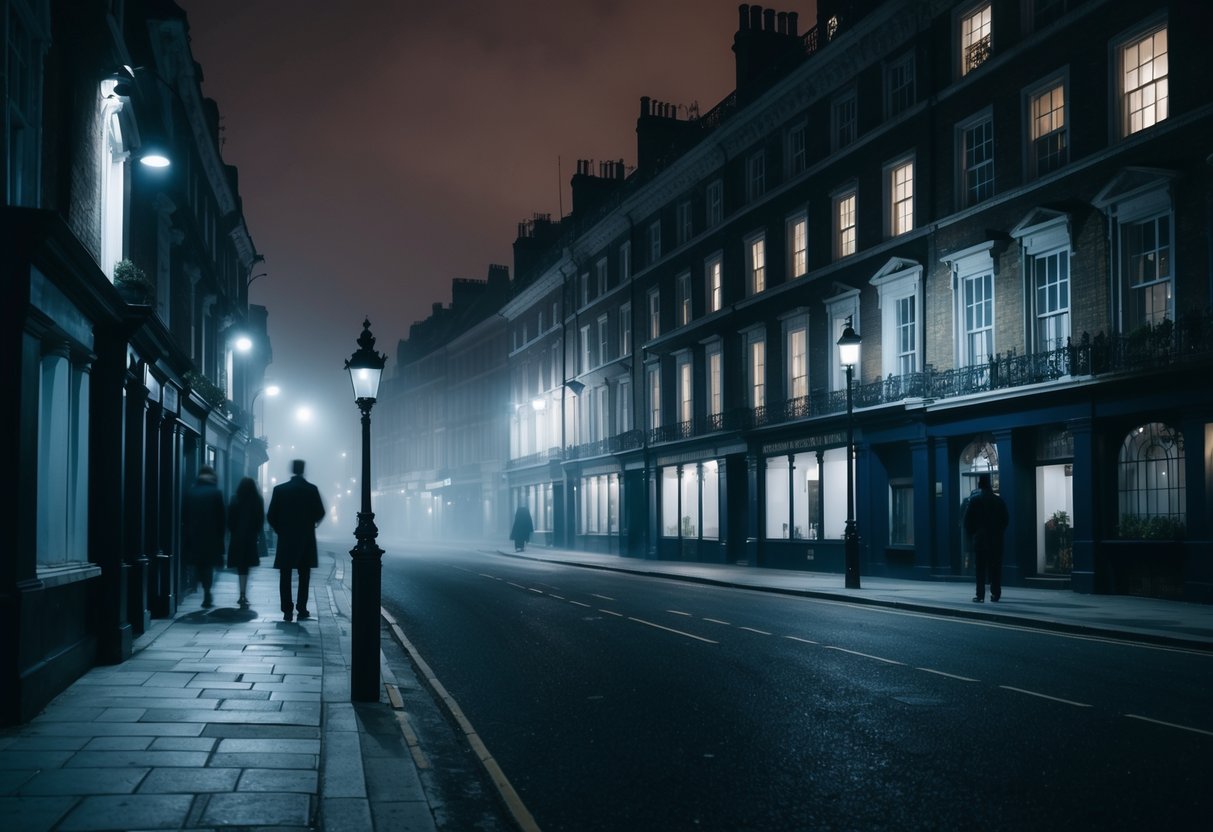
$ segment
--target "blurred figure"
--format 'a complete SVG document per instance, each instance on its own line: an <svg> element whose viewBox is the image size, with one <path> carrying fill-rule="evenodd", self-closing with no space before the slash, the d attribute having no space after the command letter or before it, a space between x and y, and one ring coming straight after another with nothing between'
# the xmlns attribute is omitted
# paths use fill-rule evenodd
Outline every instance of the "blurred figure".
<svg viewBox="0 0 1213 832"><path fill-rule="evenodd" d="M228 528L230 533L227 566L237 570L239 585L239 606L243 609L248 609L247 588L250 567L259 566L265 518L264 503L254 480L245 476L238 485L228 511Z"/></svg>
<svg viewBox="0 0 1213 832"><path fill-rule="evenodd" d="M299 621L311 617L307 605L310 581L310 570L318 565L318 558L315 529L325 516L325 510L318 489L304 478L305 461L296 459L292 463L292 479L273 488L267 520L278 537L274 567L280 570L280 598L284 621L291 622L293 612L297 612ZM292 570L298 570L299 576L297 601L293 606L291 588Z"/></svg>
<svg viewBox="0 0 1213 832"><path fill-rule="evenodd" d="M989 475L983 474L978 477L978 487L968 499L963 518L965 532L971 537L976 560L976 593L972 601L979 603L984 601L987 576L989 581L991 602L999 602L1001 595L1001 575L1004 533L1009 524L1009 512L1003 499L993 491Z"/></svg>
<svg viewBox="0 0 1213 832"><path fill-rule="evenodd" d="M526 506L520 506L516 511L510 535L515 545L515 551L524 551L525 546L534 530L533 522L529 510Z"/></svg>
<svg viewBox="0 0 1213 832"><path fill-rule="evenodd" d="M187 491L183 498L182 509L182 545L184 562L194 567L196 580L202 584L204 595L202 607L209 610L213 605L212 590L214 569L223 567L224 538L226 525L224 500L218 488L216 475L213 467L204 465L200 468L196 482Z"/></svg>

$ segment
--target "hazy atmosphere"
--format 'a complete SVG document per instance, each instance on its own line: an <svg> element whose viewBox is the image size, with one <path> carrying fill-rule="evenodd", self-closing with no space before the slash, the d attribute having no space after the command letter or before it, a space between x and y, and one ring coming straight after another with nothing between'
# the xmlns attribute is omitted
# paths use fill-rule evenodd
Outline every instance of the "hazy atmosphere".
<svg viewBox="0 0 1213 832"><path fill-rule="evenodd" d="M252 284L250 302L267 305L274 356L266 378L281 385L282 395L265 403L271 476L282 477L291 456L303 456L326 495L346 472L339 453L357 451L358 418L341 364L353 351L363 317L369 315L380 350L390 355L387 372L394 372L396 343L436 302L449 303L452 278L484 278L489 263L511 264L516 224L536 211L556 216L570 209L568 183L578 159L635 161L635 125L641 95L708 110L734 88L733 40L739 6L731 0L611 0L558 3L356 2L341 4L279 0L185 0L194 55L204 69L204 93L219 102L224 160L239 167L245 214L267 275ZM780 6L812 20L812 2ZM299 405L311 405L311 423L294 418Z"/></svg>

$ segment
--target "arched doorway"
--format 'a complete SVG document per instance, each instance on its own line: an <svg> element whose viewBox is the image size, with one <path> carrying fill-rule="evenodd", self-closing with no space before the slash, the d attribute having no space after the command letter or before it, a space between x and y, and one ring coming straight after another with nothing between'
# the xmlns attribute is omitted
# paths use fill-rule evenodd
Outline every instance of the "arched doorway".
<svg viewBox="0 0 1213 832"><path fill-rule="evenodd" d="M978 477L984 474L989 475L993 489L997 492L999 488L999 478L998 453L994 437L988 433L976 437L962 450L958 463L959 498L960 504L957 519L958 527L963 517L965 508L970 495L977 487ZM974 558L968 536L960 529L960 560L958 566L959 573L967 575L974 574Z"/></svg>

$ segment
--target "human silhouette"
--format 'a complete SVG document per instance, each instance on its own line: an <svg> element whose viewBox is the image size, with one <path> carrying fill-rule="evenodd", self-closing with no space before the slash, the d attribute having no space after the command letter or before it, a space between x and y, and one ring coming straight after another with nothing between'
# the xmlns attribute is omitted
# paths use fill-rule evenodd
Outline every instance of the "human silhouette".
<svg viewBox="0 0 1213 832"><path fill-rule="evenodd" d="M991 602L999 602L1001 595L1001 575L1004 533L1009 523L1009 514L1005 501L992 490L990 476L982 473L978 479L978 486L969 497L963 519L964 530L970 536L976 561L976 593L972 601L979 603L984 601L987 576L989 581Z"/></svg>
<svg viewBox="0 0 1213 832"><path fill-rule="evenodd" d="M265 517L264 502L253 479L245 476L238 485L228 511L229 546L228 551L228 567L237 569L239 585L239 606L243 609L248 609L247 588L250 568L260 564L260 544L263 533Z"/></svg>
<svg viewBox="0 0 1213 832"><path fill-rule="evenodd" d="M533 522L529 510L526 506L519 506L516 511L510 534L510 538L514 541L515 551L524 551L525 546L534 530Z"/></svg>
<svg viewBox="0 0 1213 832"><path fill-rule="evenodd" d="M223 567L225 527L225 504L218 487L216 473L210 465L204 465L199 470L196 481L186 492L182 501L182 551L184 563L193 566L196 580L201 583L204 593L202 607L209 610L213 605L212 590L214 569Z"/></svg>
<svg viewBox="0 0 1213 832"><path fill-rule="evenodd" d="M310 570L318 565L315 529L325 516L325 509L318 489L304 478L305 461L295 459L292 463L292 479L273 488L267 519L278 537L274 565L280 572L280 598L284 621L290 622L294 612L301 621L311 616L307 607L310 579ZM297 602L292 604L291 581L293 569L299 572Z"/></svg>

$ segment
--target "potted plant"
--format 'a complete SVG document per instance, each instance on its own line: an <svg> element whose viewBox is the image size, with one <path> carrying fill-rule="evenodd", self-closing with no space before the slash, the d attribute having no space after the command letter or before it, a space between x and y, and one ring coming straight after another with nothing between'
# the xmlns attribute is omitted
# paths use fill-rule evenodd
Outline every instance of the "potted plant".
<svg viewBox="0 0 1213 832"><path fill-rule="evenodd" d="M136 304L147 304L154 293L155 287L141 268L128 259L124 259L115 264L114 275L114 285L127 303Z"/></svg>

